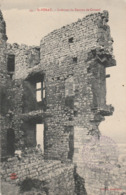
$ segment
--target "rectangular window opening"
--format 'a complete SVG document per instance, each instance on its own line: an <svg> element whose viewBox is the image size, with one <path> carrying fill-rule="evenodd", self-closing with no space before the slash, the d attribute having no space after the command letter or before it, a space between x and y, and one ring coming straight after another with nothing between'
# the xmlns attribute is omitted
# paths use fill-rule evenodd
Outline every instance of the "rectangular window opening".
<svg viewBox="0 0 126 195"><path fill-rule="evenodd" d="M14 72L15 70L15 55L8 55L7 66L8 73L9 72Z"/></svg>
<svg viewBox="0 0 126 195"><path fill-rule="evenodd" d="M37 83L36 84L36 89L41 89L42 86L40 85L43 83L39 82Z"/></svg>
<svg viewBox="0 0 126 195"><path fill-rule="evenodd" d="M41 90L37 90L39 91L36 91L36 96L37 102L38 102L42 101L41 92Z"/></svg>
<svg viewBox="0 0 126 195"><path fill-rule="evenodd" d="M36 98L37 102L38 102L42 101L45 97L45 82L43 81L41 82L37 82L36 85Z"/></svg>

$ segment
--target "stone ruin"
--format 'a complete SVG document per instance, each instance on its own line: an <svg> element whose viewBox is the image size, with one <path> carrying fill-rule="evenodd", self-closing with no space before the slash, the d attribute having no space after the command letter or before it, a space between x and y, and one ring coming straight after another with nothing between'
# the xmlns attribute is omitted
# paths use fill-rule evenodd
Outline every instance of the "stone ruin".
<svg viewBox="0 0 126 195"><path fill-rule="evenodd" d="M114 108L110 105L106 105L106 79L111 76L106 74L106 68L117 65L113 55L113 40L110 34L110 28L108 24L109 17L107 11L102 12L89 15L69 25L63 27L50 33L42 39L39 46L29 46L22 44L20 45L16 43L11 44L7 43L6 24L0 11L0 57L1 117L1 144L2 176L3 181L16 184L21 182L27 178L37 179L47 182L49 191L45 194L54 195L66 195L97 194L101 195L100 187L104 188L104 179L100 181L96 176L96 172L89 171L90 178L86 177L86 173L87 169L84 170L85 174L82 173L83 162L82 153L84 145L90 143L93 137L98 139L101 135L98 126L104 120L106 116L112 115ZM31 154L23 155L21 159L17 159L14 154L19 150L23 153L26 149L29 150L33 148ZM42 154L36 153L34 149L41 141ZM91 185L91 180L95 182L95 187ZM84 187L84 179L86 186L86 191ZM38 131L41 135L39 140Z"/></svg>

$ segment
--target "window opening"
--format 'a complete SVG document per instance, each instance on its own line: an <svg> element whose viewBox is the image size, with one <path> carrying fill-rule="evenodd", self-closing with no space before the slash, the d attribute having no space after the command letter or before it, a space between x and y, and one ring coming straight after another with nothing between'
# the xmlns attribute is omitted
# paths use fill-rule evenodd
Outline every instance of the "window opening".
<svg viewBox="0 0 126 195"><path fill-rule="evenodd" d="M8 72L14 72L15 70L15 56L13 55L8 55L7 68Z"/></svg>
<svg viewBox="0 0 126 195"><path fill-rule="evenodd" d="M37 82L36 85L36 96L37 102L38 102L42 101L45 97L45 82L43 81L41 82Z"/></svg>

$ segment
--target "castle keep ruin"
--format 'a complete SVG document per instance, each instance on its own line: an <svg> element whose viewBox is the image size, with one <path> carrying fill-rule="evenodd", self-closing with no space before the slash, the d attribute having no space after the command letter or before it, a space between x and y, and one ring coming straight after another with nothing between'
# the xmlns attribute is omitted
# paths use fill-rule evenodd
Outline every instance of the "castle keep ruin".
<svg viewBox="0 0 126 195"><path fill-rule="evenodd" d="M4 19L0 11L0 62L1 94L2 98L1 109L1 121L2 125L1 134L1 151L3 162L9 157L14 156L15 150L22 150L36 146L36 144L41 144L44 160L68 162L77 164L77 170L83 162L82 155L82 151L84 144L89 143L93 136L100 138L100 132L98 128L99 124L103 121L105 116L113 115L113 107L110 105L106 105L106 79L110 76L106 74L106 68L117 65L113 56L113 50L112 46L113 40L110 34L110 28L108 25L108 12L104 11L101 13L97 13L89 15L76 22L61 28L50 33L42 39L39 46L18 45L17 43L11 44L7 43L6 29ZM73 192L68 190L69 192L62 194L73 194ZM71 169L71 179L72 177L73 166ZM3 176L4 180L8 179ZM41 140L39 138L38 133L39 133Z"/></svg>

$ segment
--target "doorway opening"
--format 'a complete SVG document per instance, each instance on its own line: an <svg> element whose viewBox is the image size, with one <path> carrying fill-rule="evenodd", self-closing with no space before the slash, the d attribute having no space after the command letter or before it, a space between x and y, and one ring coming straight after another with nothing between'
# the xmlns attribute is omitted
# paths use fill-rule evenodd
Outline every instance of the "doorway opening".
<svg viewBox="0 0 126 195"><path fill-rule="evenodd" d="M40 145L43 155L44 153L44 124L36 124L36 145Z"/></svg>
<svg viewBox="0 0 126 195"><path fill-rule="evenodd" d="M15 148L15 134L13 129L8 129L7 132L7 154L13 156L14 156Z"/></svg>

